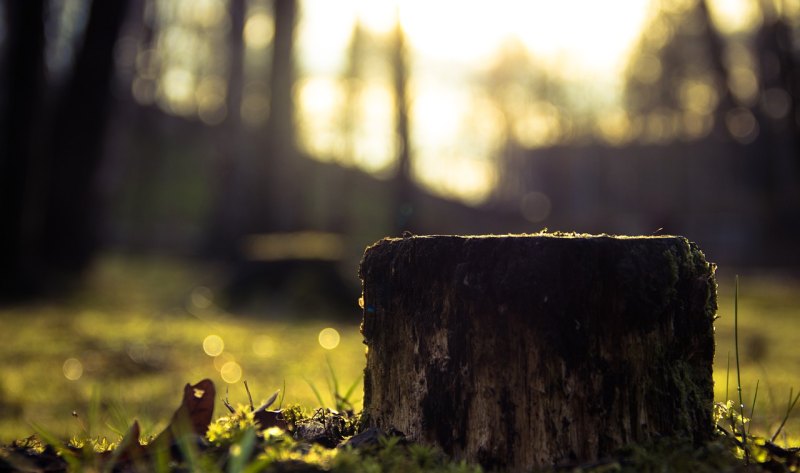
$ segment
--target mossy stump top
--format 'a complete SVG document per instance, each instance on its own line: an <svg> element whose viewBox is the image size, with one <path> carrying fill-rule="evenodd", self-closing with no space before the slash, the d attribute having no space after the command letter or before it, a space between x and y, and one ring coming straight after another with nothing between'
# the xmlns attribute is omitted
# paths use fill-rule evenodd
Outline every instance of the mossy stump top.
<svg viewBox="0 0 800 473"><path fill-rule="evenodd" d="M697 442L711 437L713 392L712 365L714 352L713 321L716 311L714 269L696 245L678 236L625 237L604 235L538 234L497 236L419 236L383 239L367 249L359 269L363 285L363 333L368 349L365 385L364 415L368 426L399 430L415 440L439 446L447 453L485 466L515 471L600 458L631 442L645 442L660 436L674 436Z"/></svg>

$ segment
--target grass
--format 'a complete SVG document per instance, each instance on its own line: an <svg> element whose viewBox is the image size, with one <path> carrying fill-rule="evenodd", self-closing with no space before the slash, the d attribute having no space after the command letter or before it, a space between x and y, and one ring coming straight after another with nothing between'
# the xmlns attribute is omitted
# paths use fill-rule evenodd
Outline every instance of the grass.
<svg viewBox="0 0 800 473"><path fill-rule="evenodd" d="M315 406L319 403L306 381L324 387L331 376L326 360L335 367L338 380L348 387L363 374L364 348L358 328L360 313L355 300L352 319L338 322L317 318L294 317L278 309L262 314L230 314L219 309L214 302L213 268L195 267L177 261L134 259L112 256L102 259L93 272L86 289L68 300L0 309L0 443L31 435L31 424L43 425L56 435L67 438L85 428L98 435L122 434L134 418L140 421L144 435L157 433L165 426L175 406L169 401L180 398L184 384L206 378L216 381L221 399L227 394L232 404L249 402L243 383L245 379L257 405L283 386L284 402ZM334 328L342 338L336 348L329 350L322 347L317 337L323 328ZM215 334L225 345L219 356L209 356L204 350L204 340ZM360 409L362 388L355 387L350 400ZM219 399L214 412L221 415L225 410Z"/></svg>
<svg viewBox="0 0 800 473"><path fill-rule="evenodd" d="M740 279L738 303L738 329L740 362L738 367L742 388L742 404L753 410L751 422L748 427L750 434L770 438L780 425L784 417L791 393L796 393L800 386L800 354L796 342L800 332L800 281L790 278L780 278L754 274L745 274ZM717 349L714 369L715 389L715 399L719 401L738 399L735 377L737 369L735 365L728 368L728 359L733 360L736 352L734 315L735 295L734 275L723 272L718 275L719 291L719 319L715 322ZM787 421L775 442L796 445L800 442L800 415L796 412Z"/></svg>
<svg viewBox="0 0 800 473"><path fill-rule="evenodd" d="M357 327L361 316L354 300L352 319L335 323L318 316L294 317L277 307L260 314L230 314L218 308L214 288L218 286L214 269L176 261L109 256L99 260L84 290L69 299L0 310L0 444L26 437L38 429L63 440L73 436L118 438L138 418L143 438L159 433L167 424L186 383L210 377L218 387L215 417L228 413L221 400L226 399L233 405L251 403L243 381L247 380L254 405L260 405L279 388L282 404L361 409L361 377L364 364L364 347ZM800 350L796 349L800 311L799 280L744 274L738 299L738 329L743 402L749 411L748 433L770 439L784 420L791 388L800 389ZM716 323L717 353L715 368L716 401L734 399L736 386L728 360L734 356L734 275L719 274L719 319ZM800 415L796 413L786 421L775 442L783 446L800 444ZM342 339L332 351L322 347L317 337L324 328L334 328ZM224 347L218 356L209 356L220 350L211 335L223 340Z"/></svg>

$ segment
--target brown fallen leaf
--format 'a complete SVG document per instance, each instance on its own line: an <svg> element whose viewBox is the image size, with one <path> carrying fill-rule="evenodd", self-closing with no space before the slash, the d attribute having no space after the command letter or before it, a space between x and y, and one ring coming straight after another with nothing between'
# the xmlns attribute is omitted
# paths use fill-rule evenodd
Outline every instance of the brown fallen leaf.
<svg viewBox="0 0 800 473"><path fill-rule="evenodd" d="M184 393L182 403L174 414L168 427L154 440L153 445L166 446L172 444L176 437L190 433L200 436L205 436L212 419L216 392L214 384L211 380L205 379L194 385L186 384L184 388Z"/></svg>
<svg viewBox="0 0 800 473"><path fill-rule="evenodd" d="M288 424L282 414L282 409L272 410L267 410L276 400L281 390L278 390L262 405L259 408L254 410L254 419L259 425L263 429L274 427L280 428L284 430L288 430Z"/></svg>
<svg viewBox="0 0 800 473"><path fill-rule="evenodd" d="M120 469L121 465L135 463L144 458L146 451L145 447L140 444L140 427L138 421L134 420L133 424L121 439L118 446L113 451L106 455L100 457L101 461L105 466L104 471L109 470L113 467Z"/></svg>
<svg viewBox="0 0 800 473"><path fill-rule="evenodd" d="M287 431L288 427L288 424L282 414L282 410L275 410L259 409L254 412L254 419L259 425L260 429L265 429L273 427L277 427Z"/></svg>

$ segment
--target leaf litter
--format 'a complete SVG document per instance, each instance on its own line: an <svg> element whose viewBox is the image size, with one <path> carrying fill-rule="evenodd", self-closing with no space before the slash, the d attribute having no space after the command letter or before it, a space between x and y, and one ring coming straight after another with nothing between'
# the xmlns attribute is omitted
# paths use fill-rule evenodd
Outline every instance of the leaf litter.
<svg viewBox="0 0 800 473"><path fill-rule="evenodd" d="M205 379L197 383L184 385L182 401L165 429L152 439L142 439L140 424L135 420L116 444L103 439L72 440L68 443L61 442L39 427L37 434L0 447L0 471L49 472L86 471L131 473L185 471L239 472L396 471L438 471L476 473L483 471L479 466L453 461L437 449L407 441L402 432L361 427L359 415L350 410L338 411L322 407L307 416L299 406L271 408L279 396L278 390L256 409L246 383L249 404L234 407L226 397L223 402L229 413L213 421L216 388L211 380ZM718 439L704 446L675 445L669 441L647 446L631 446L621 450L616 458L592 462L557 465L540 471L568 471L578 473L661 471L800 472L800 449L779 447L770 440L753 437L746 443L718 422ZM749 461L742 461L744 448L749 449Z"/></svg>

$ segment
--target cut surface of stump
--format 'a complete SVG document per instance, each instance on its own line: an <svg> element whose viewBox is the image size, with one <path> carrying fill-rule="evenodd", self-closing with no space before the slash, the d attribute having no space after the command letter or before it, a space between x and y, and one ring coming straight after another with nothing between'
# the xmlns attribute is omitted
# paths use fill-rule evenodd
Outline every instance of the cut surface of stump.
<svg viewBox="0 0 800 473"><path fill-rule="evenodd" d="M716 286L713 267L696 246L681 236L615 237L603 235L538 234L499 236L421 236L383 239L366 250L359 270L363 285L363 333L368 350L365 374L364 418L368 427L399 430L415 441L436 445L455 457L510 471L599 459L627 444L671 436L698 442L711 438L713 393L712 364L714 354L713 319L716 313Z"/></svg>

